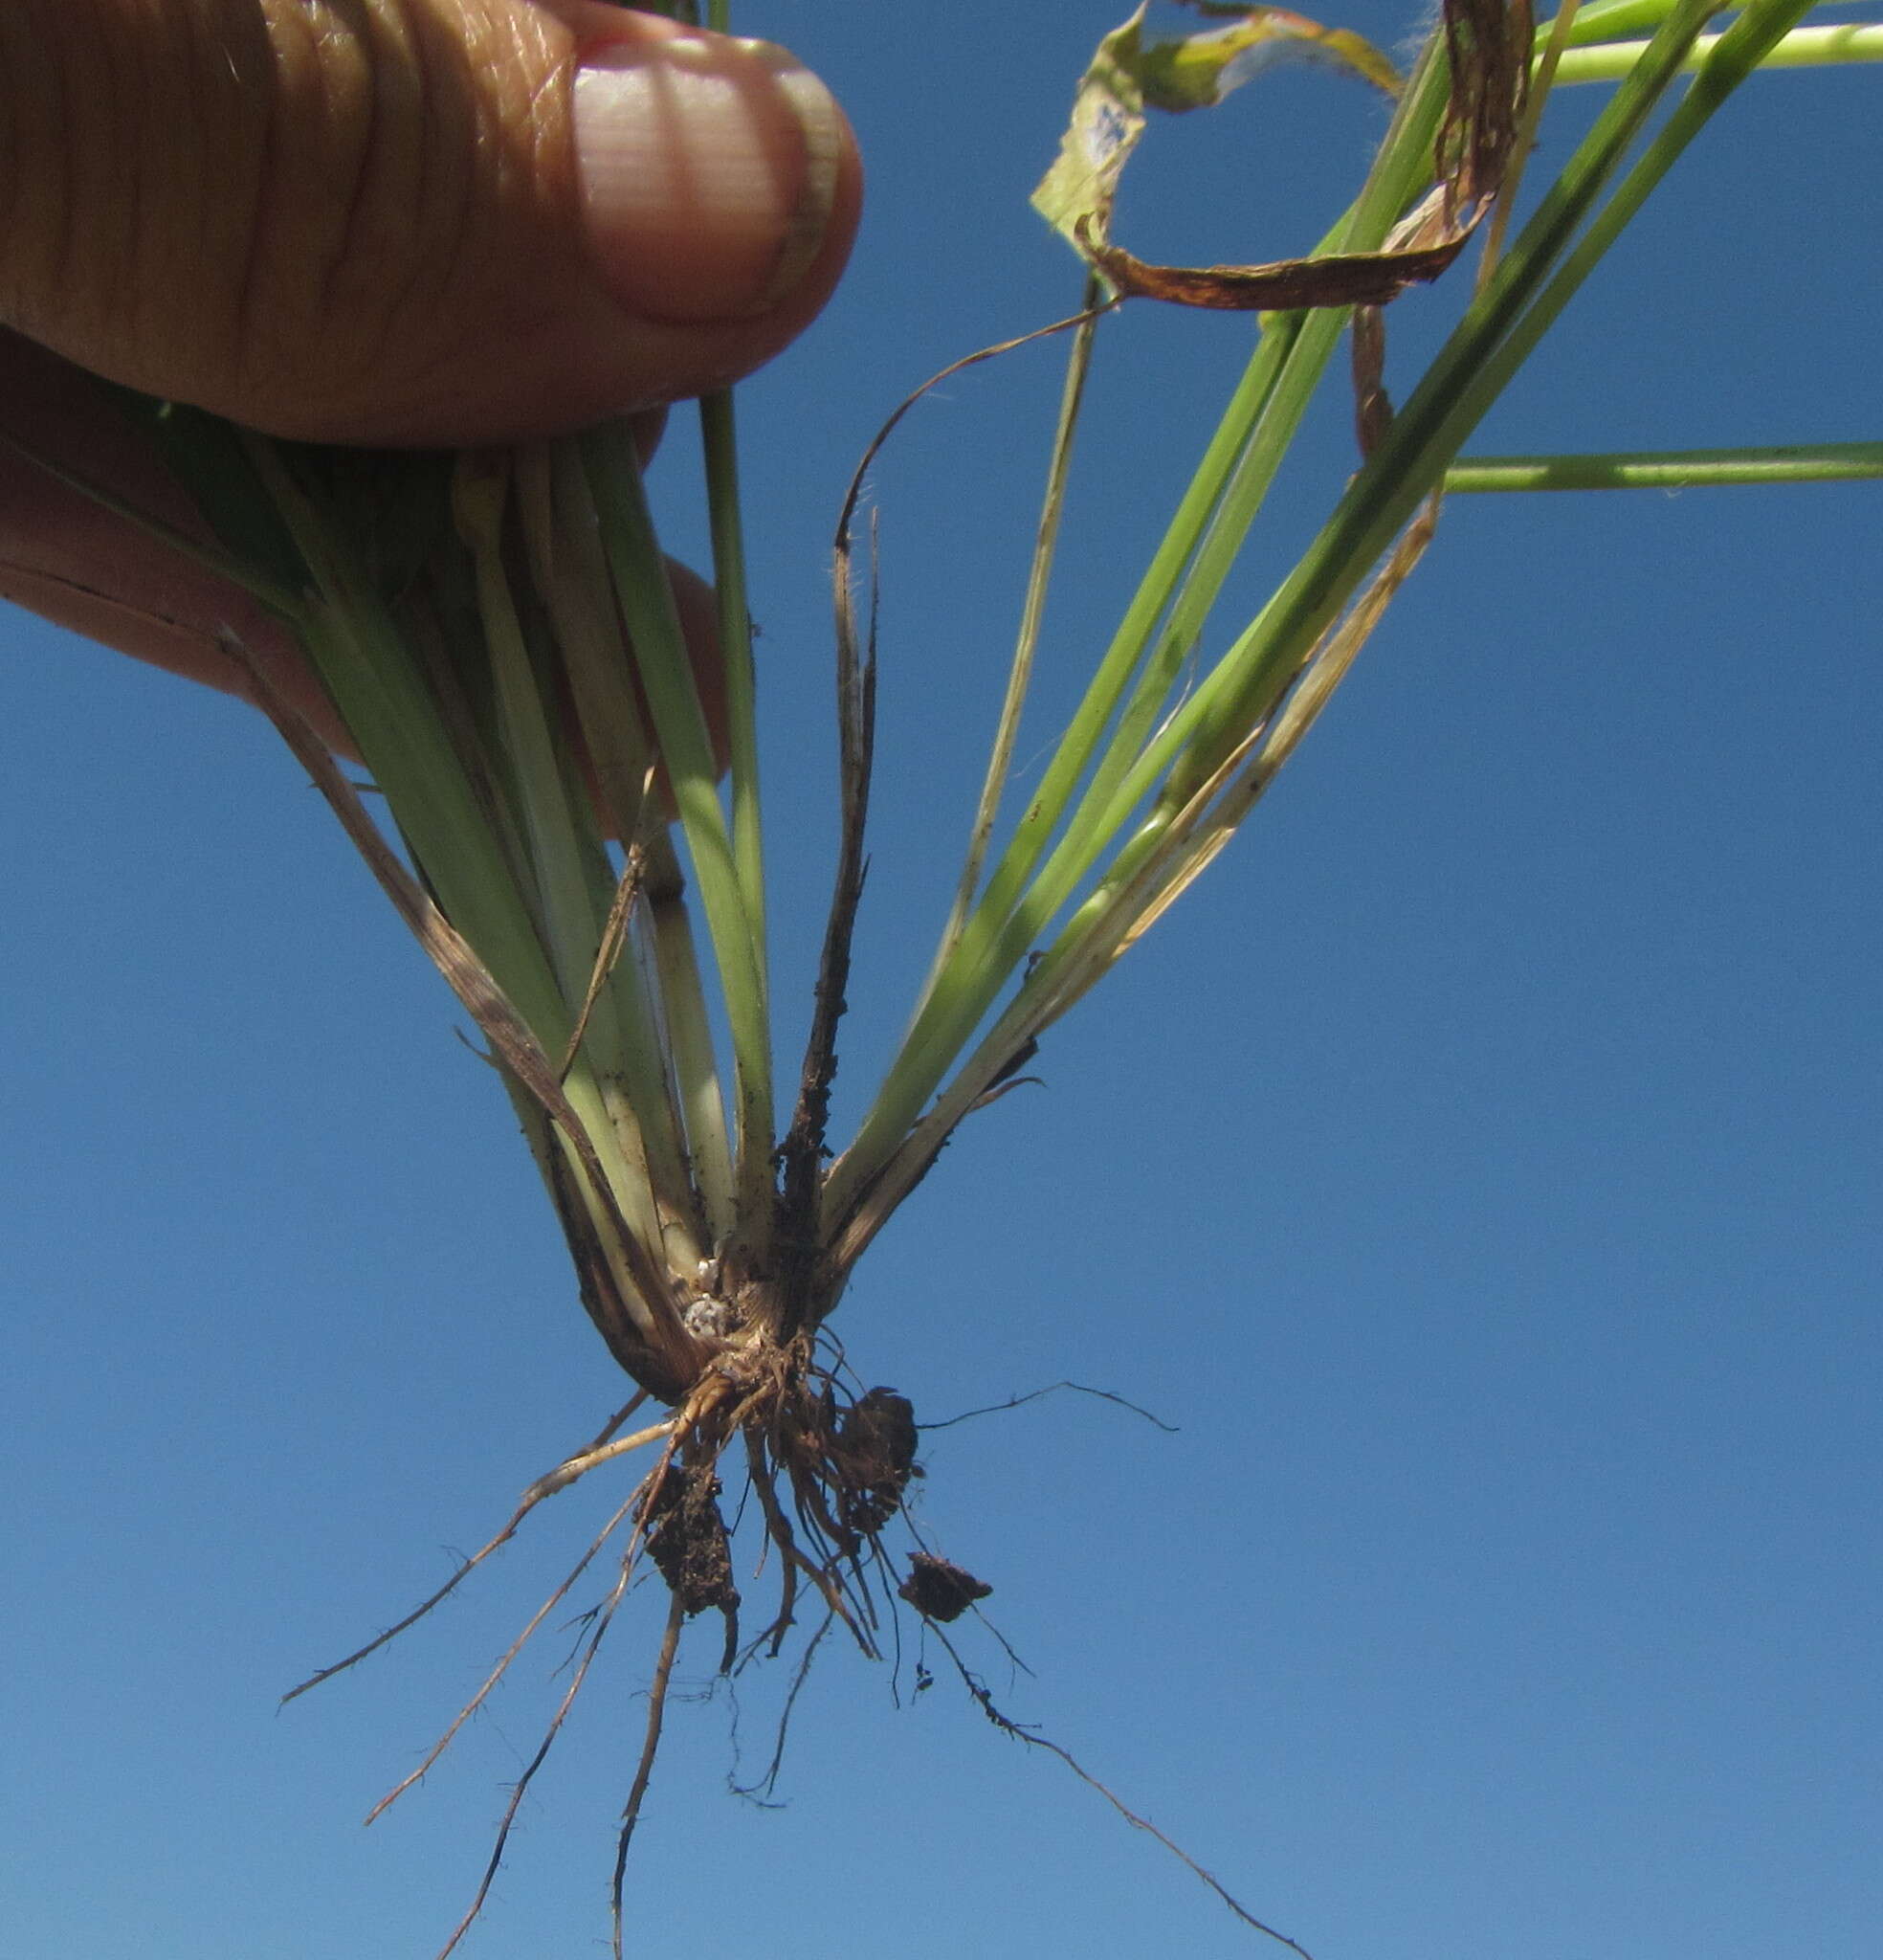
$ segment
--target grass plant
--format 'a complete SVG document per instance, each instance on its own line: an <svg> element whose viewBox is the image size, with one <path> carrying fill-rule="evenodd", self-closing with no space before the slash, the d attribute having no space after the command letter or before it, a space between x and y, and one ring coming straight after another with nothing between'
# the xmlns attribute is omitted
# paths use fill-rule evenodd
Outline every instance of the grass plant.
<svg viewBox="0 0 1883 1960"><path fill-rule="evenodd" d="M852 541L861 493L853 485L837 536L836 646L842 847L796 1080L774 1057L763 809L732 401L700 405L718 600L716 652L689 643L626 424L505 452L419 457L322 450L247 435L188 408L126 398L220 540L210 560L244 584L302 645L349 733L376 803L256 672L262 702L479 1029L566 1236L584 1306L634 1389L607 1428L528 1488L511 1519L431 1600L316 1682L350 1666L427 1613L560 1489L637 1452L647 1466L602 1532L397 1795L422 1774L586 1570L613 1561L562 1704L520 1782L458 1942L484 1899L520 1804L631 1583L651 1564L672 1593L614 1873L616 1952L625 1859L654 1761L676 1654L691 1619L716 1615L725 1672L798 1648L800 1671L832 1627L875 1656L904 1605L939 1638L986 1591L924 1546L902 1503L919 1464L912 1405L887 1389L858 1390L828 1327L855 1263L967 1118L1006 1091L1048 1032L1203 874L1274 780L1433 538L1446 496L1487 491L1773 481L1883 473L1875 441L1742 451L1473 458L1463 454L1482 417L1673 164L1761 65L1877 59L1882 28L1803 26L1809 0L1751 0L1719 33L1720 0L1605 0L1539 26L1507 0L1449 0L1353 202L1310 259L1263 268L1148 268L1110 241L1108 183L1055 214L1084 259L1082 303L1059 324L1069 354L1023 616L959 879L905 1036L848 1140L827 1134L862 878L874 750L875 647ZM1141 579L1022 810L1007 801L1089 371L1113 308L1175 300L1249 312L1253 349ZM1319 390L1357 385L1357 466L1301 558L1252 619L1223 625L1220 597ZM1288 33L1258 10L1203 6L1200 33L1153 41L1138 14L1107 37L1086 84L1121 115L1206 106L1229 87L1234 58ZM1383 336L1395 291L1436 278L1458 298L1455 324L1400 406L1385 394ZM759 1627L742 1620L720 1490L743 1484L776 1591ZM1531 152L1552 88L1601 81L1614 92L1586 134L1542 174ZM1387 63L1348 37L1342 57L1381 83ZM968 1666L956 1661L985 1713L1010 1729ZM1355 347L1355 384L1330 373L1343 338Z"/></svg>

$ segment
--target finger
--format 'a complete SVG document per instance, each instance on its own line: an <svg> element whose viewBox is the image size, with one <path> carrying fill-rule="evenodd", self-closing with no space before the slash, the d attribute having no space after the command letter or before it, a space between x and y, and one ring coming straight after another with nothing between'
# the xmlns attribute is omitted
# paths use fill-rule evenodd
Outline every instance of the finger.
<svg viewBox="0 0 1883 1960"><path fill-rule="evenodd" d="M860 199L860 168L847 124L823 86L776 47L698 33L592 0L354 0L311 10L297 0L11 0L0 10L0 122L10 129L9 169L0 178L0 318L82 365L152 393L193 402L276 434L317 439L445 445L539 434L729 383L779 351L822 306L846 259Z"/></svg>

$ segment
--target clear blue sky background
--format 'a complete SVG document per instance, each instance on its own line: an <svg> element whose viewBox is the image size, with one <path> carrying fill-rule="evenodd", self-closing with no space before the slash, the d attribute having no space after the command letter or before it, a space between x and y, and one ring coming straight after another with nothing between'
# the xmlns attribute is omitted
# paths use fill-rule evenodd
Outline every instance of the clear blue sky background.
<svg viewBox="0 0 1883 1960"><path fill-rule="evenodd" d="M1182 1432L1065 1395L931 1437L921 1516L940 1545L995 1585L989 1609L1034 1676L969 1640L1005 1707L1058 1738L1322 1960L1712 1960L1873 1954L1883 1914L1877 1423L1879 834L1878 490L1461 500L1352 681L1234 851L1040 1055L1047 1081L978 1119L867 1260L840 1316L853 1365L938 1417L1069 1376L1140 1399ZM504 1796L560 1688L551 1636L426 1786L368 1833L355 1822L470 1691L620 1491L577 1490L398 1650L277 1716L277 1693L412 1603L621 1398L499 1094L454 1036L454 1008L259 719L10 614L5 621L8 1101L0 1430L8 1516L0 1948L12 1960L399 1960L432 1953L470 1895ZM825 542L848 469L886 410L944 361L1068 309L1077 275L1025 206L1086 56L1123 0L743 8L741 24L792 42L847 100L874 171L856 270L822 326L744 395L785 1000L805 1004L831 841ZM946 1679L912 1707L835 1643L803 1695L778 1812L728 1796L730 1700L704 1696L716 1636L697 1641L631 1873L631 1949L819 1960L1260 1951L1211 1897L1052 1762L997 1736ZM1875 71L1766 78L1735 105L1484 430L1483 450L1781 441L1879 434ZM852 1122L931 947L1004 669L1059 358L1039 350L958 381L919 412L877 474L885 568L881 806L842 1107ZM1134 310L1107 332L1028 760L1103 638L1247 348L1239 322ZM1297 73L1155 136L1119 226L1141 251L1247 260L1305 249L1357 179L1382 111L1358 85ZM500 1960L602 1951L612 1820L630 1777L658 1604L647 1593L614 1633L467 1953ZM1213 646L1258 602L1351 462L1336 398L1260 531ZM1444 290L1394 309L1402 357L1456 306ZM764 1753L778 1680L743 1688L745 1763ZM1363 4L1340 17L1395 43L1407 15ZM1596 102L1585 90L1549 126L1554 157Z"/></svg>

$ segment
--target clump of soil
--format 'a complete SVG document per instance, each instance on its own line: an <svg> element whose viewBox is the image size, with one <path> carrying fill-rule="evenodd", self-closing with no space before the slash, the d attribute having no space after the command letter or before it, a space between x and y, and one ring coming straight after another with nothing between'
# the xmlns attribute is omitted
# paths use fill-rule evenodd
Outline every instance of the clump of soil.
<svg viewBox="0 0 1883 1960"><path fill-rule="evenodd" d="M687 1466L674 1465L657 1485L646 1532L646 1548L688 1618L712 1608L732 1616L741 1601L732 1578L729 1538L718 1502L722 1486L710 1461Z"/></svg>
<svg viewBox="0 0 1883 1960"><path fill-rule="evenodd" d="M974 1603L991 1594L992 1588L958 1566L937 1556L919 1551L911 1555L911 1573L898 1589L898 1595L928 1619L947 1623L960 1618Z"/></svg>
<svg viewBox="0 0 1883 1960"><path fill-rule="evenodd" d="M874 1387L849 1407L838 1423L831 1450L838 1493L838 1517L847 1529L865 1539L880 1531L899 1510L908 1482L921 1472L915 1462L918 1434L911 1402L891 1388Z"/></svg>

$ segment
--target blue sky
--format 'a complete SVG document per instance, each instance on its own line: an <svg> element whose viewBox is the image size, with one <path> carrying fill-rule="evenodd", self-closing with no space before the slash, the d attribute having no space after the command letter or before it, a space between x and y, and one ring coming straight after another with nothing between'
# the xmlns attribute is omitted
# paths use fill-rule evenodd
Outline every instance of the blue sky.
<svg viewBox="0 0 1883 1960"><path fill-rule="evenodd" d="M856 1369L936 1418L1069 1377L1132 1396L1180 1432L1067 1394L931 1437L920 1515L942 1547L995 1585L990 1615L1034 1673L971 1646L1004 1707L1062 1742L1319 1960L1718 1960L1872 1951L1882 1908L1878 1337L1878 497L1868 487L1452 501L1436 546L1278 789L1205 882L1043 1047L1038 1090L979 1116L870 1256L836 1323ZM415 1601L621 1399L499 1095L455 1036L453 1006L257 717L7 615L10 1109L0 1254L11 1281L0 1440L11 1501L0 1917L10 1956L124 1951L147 1960L387 1960L433 1952L472 1890L504 1797L560 1689L551 1636L436 1772L369 1833L356 1819L407 1771L622 1492L564 1496L447 1611L370 1666L277 1714L277 1694ZM1121 5L742 8L832 81L864 138L872 202L853 274L820 327L743 395L783 996L807 1001L831 838L825 553L847 472L886 411L944 361L1067 309L1077 276L1025 206L1089 49ZM682 1653L685 1686L630 1873L632 1947L798 1959L1258 1951L1215 1901L1054 1764L993 1733L949 1680L898 1708L885 1670L831 1651L803 1695L776 1812L727 1795L734 1708L707 1688L713 1637ZM1875 435L1874 72L1767 78L1738 101L1543 348L1475 446L1489 452ZM877 472L884 571L881 802L838 1122L853 1121L933 946L1001 683L1058 369L1040 349L961 379L917 412ZM1247 348L1237 321L1129 310L1104 342L1028 761L1104 637ZM1151 140L1118 226L1145 254L1266 259L1306 248L1357 178L1381 113L1362 88L1286 74ZM471 1955L605 1951L606 1876L659 1612L651 1594L626 1615L528 1807ZM1258 604L1351 464L1344 404L1331 398L1250 549L1214 645ZM1456 305L1442 287L1393 310L1402 367ZM778 1679L741 1686L742 1761L764 1754ZM679 460L662 464L676 541L697 540ZM1394 44L1409 20L1371 6L1338 17ZM1593 91L1550 126L1562 156Z"/></svg>

